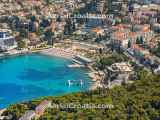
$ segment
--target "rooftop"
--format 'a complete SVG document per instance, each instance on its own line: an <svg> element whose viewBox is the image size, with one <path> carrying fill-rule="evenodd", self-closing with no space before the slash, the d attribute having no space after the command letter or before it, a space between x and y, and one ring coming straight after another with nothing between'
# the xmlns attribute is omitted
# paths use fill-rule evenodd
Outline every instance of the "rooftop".
<svg viewBox="0 0 160 120"><path fill-rule="evenodd" d="M32 110L28 110L28 112L27 110L19 120L30 120L35 116L35 112Z"/></svg>
<svg viewBox="0 0 160 120"><path fill-rule="evenodd" d="M116 63L112 64L109 68L108 66L108 69L114 72L132 72L133 70L133 69L129 63L125 62L120 62L122 63Z"/></svg>

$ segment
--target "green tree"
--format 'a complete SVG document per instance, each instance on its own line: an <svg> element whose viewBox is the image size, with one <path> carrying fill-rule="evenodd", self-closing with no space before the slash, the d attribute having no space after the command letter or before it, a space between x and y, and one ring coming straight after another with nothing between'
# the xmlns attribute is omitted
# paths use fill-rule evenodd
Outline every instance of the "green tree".
<svg viewBox="0 0 160 120"><path fill-rule="evenodd" d="M142 35L140 38L140 44L143 44L143 40L144 42Z"/></svg>
<svg viewBox="0 0 160 120"><path fill-rule="evenodd" d="M19 31L20 35L18 35L22 38L27 38L28 36L28 30L23 28L20 28Z"/></svg>
<svg viewBox="0 0 160 120"><path fill-rule="evenodd" d="M26 42L22 40L18 40L20 41L17 41L18 48L22 49L20 48L26 48Z"/></svg>
<svg viewBox="0 0 160 120"><path fill-rule="evenodd" d="M45 4L47 5L51 4L51 0L44 0Z"/></svg>
<svg viewBox="0 0 160 120"><path fill-rule="evenodd" d="M140 44L140 38L138 36L136 39L136 44Z"/></svg>
<svg viewBox="0 0 160 120"><path fill-rule="evenodd" d="M44 34L45 36L45 40L49 41L48 42L48 44L53 45L53 40L54 32L52 32L52 29L48 29Z"/></svg>
<svg viewBox="0 0 160 120"><path fill-rule="evenodd" d="M128 48L131 48L131 40L129 40L128 43Z"/></svg>

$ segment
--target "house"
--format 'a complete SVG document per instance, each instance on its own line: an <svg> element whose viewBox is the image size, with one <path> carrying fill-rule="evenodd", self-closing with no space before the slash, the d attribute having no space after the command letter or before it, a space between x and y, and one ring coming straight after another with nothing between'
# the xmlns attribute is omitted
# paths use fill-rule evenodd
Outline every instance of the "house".
<svg viewBox="0 0 160 120"><path fill-rule="evenodd" d="M150 56L150 52L147 50L143 48L136 44L133 44L131 48L133 52L135 57L139 59L146 59Z"/></svg>
<svg viewBox="0 0 160 120"><path fill-rule="evenodd" d="M125 47L127 47L128 42L127 35L126 37L127 33L125 32L115 31L117 32L114 32L111 36L112 41L113 39L115 46L117 44L121 45Z"/></svg>
<svg viewBox="0 0 160 120"><path fill-rule="evenodd" d="M160 75L160 65L158 68L154 70L154 72L156 75Z"/></svg>
<svg viewBox="0 0 160 120"><path fill-rule="evenodd" d="M160 1L158 0L152 0L152 2L156 4L160 4Z"/></svg>
<svg viewBox="0 0 160 120"><path fill-rule="evenodd" d="M24 114L23 114L21 118L18 119L20 120L33 120L31 119L35 118L36 114L35 111L31 110L26 111Z"/></svg>
<svg viewBox="0 0 160 120"><path fill-rule="evenodd" d="M160 33L160 24L158 23L154 23L156 24L153 24L152 28L155 32Z"/></svg>
<svg viewBox="0 0 160 120"><path fill-rule="evenodd" d="M97 35L104 35L105 33L104 34L104 29L103 29L99 27L95 27L97 28L92 28L92 30L91 31Z"/></svg>
<svg viewBox="0 0 160 120"><path fill-rule="evenodd" d="M14 36L11 36L7 30L0 30L0 49L3 51L7 51L13 49L17 47L17 43Z"/></svg>
<svg viewBox="0 0 160 120"><path fill-rule="evenodd" d="M110 87L110 86L115 84L117 85L122 83L123 82L127 83L129 79L130 76L133 75L133 69L131 65L129 63L125 62L120 62L122 63L115 63L110 66L105 69L107 69L108 79L108 87Z"/></svg>
<svg viewBox="0 0 160 120"><path fill-rule="evenodd" d="M101 13L102 13L104 9L105 1L104 0L100 0L97 4L96 8L97 6L97 11Z"/></svg>
<svg viewBox="0 0 160 120"><path fill-rule="evenodd" d="M44 114L45 110L50 107L51 107L51 101L46 100L42 101L37 107L36 106L35 113L40 116Z"/></svg>

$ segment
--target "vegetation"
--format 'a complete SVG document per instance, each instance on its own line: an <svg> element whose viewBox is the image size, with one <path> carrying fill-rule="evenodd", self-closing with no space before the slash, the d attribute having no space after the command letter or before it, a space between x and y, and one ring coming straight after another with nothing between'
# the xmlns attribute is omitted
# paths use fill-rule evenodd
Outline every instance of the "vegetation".
<svg viewBox="0 0 160 120"><path fill-rule="evenodd" d="M101 69L103 69L107 66L109 66L116 62L118 62L127 61L128 59L125 55L121 54L114 54L110 56L106 56L100 57L100 58L97 62L97 67Z"/></svg>
<svg viewBox="0 0 160 120"><path fill-rule="evenodd" d="M28 36L28 30L23 28L20 28L19 31L20 34L18 35L22 38L27 38Z"/></svg>
<svg viewBox="0 0 160 120"><path fill-rule="evenodd" d="M44 40L45 38L46 42L47 40L49 45L53 45L53 41L54 31L53 33L51 29L49 29L44 33L45 37Z"/></svg>
<svg viewBox="0 0 160 120"><path fill-rule="evenodd" d="M16 36L17 45L18 49L26 48L27 45L25 40L24 39L24 38L19 35L20 36Z"/></svg>
<svg viewBox="0 0 160 120"><path fill-rule="evenodd" d="M55 104L68 104L66 103L83 104L89 103L98 104L111 104L115 107L114 108L108 109L107 108L103 109L90 109L68 108L64 109L54 108L50 108L46 110L45 114L41 117L40 116L39 120L52 120L50 119L57 120L62 120L60 119L67 120L71 119L74 120L159 120L160 118L160 76L155 76L150 73L148 73L145 71L140 71L139 74L138 80L131 84L129 84L122 86L116 87L112 89L98 89L94 91L89 91L82 93L69 94L67 95L56 97L50 97L42 98L51 100ZM14 120L19 118L25 111L25 110L32 109L32 110L43 100L41 99L37 99L39 100L34 100L27 103L14 105L9 106L4 114L5 115L9 115L11 114L13 116Z"/></svg>
<svg viewBox="0 0 160 120"><path fill-rule="evenodd" d="M141 36L142 37L137 37L136 42L136 44L143 44L143 37Z"/></svg>
<svg viewBox="0 0 160 120"><path fill-rule="evenodd" d="M18 48L22 49L20 48L25 48L26 46L26 42L22 40L19 40L18 42L17 40Z"/></svg>
<svg viewBox="0 0 160 120"><path fill-rule="evenodd" d="M48 5L52 3L51 0L44 0L45 4Z"/></svg>
<svg viewBox="0 0 160 120"><path fill-rule="evenodd" d="M156 55L156 56L160 57L160 42L159 42L156 48L155 48L150 51Z"/></svg>

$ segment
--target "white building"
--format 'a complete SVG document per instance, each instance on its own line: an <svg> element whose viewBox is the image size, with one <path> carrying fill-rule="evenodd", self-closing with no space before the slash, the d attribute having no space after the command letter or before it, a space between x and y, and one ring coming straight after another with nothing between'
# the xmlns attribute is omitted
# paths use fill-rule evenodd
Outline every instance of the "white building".
<svg viewBox="0 0 160 120"><path fill-rule="evenodd" d="M24 114L19 120L31 120L36 117L34 116L36 115L34 111L32 110L28 110L30 111L26 111Z"/></svg>
<svg viewBox="0 0 160 120"><path fill-rule="evenodd" d="M160 65L158 68L154 70L154 72L156 75L160 75Z"/></svg>
<svg viewBox="0 0 160 120"><path fill-rule="evenodd" d="M109 89L112 85L119 85L123 82L127 83L131 75L133 75L134 71L133 72L133 68L129 63L125 62L120 62L122 63L115 63L108 67L107 66L108 78L108 85Z"/></svg>
<svg viewBox="0 0 160 120"><path fill-rule="evenodd" d="M14 37L10 35L8 31L0 30L0 48L2 51L9 50L13 49L17 47L17 45L16 41Z"/></svg>

